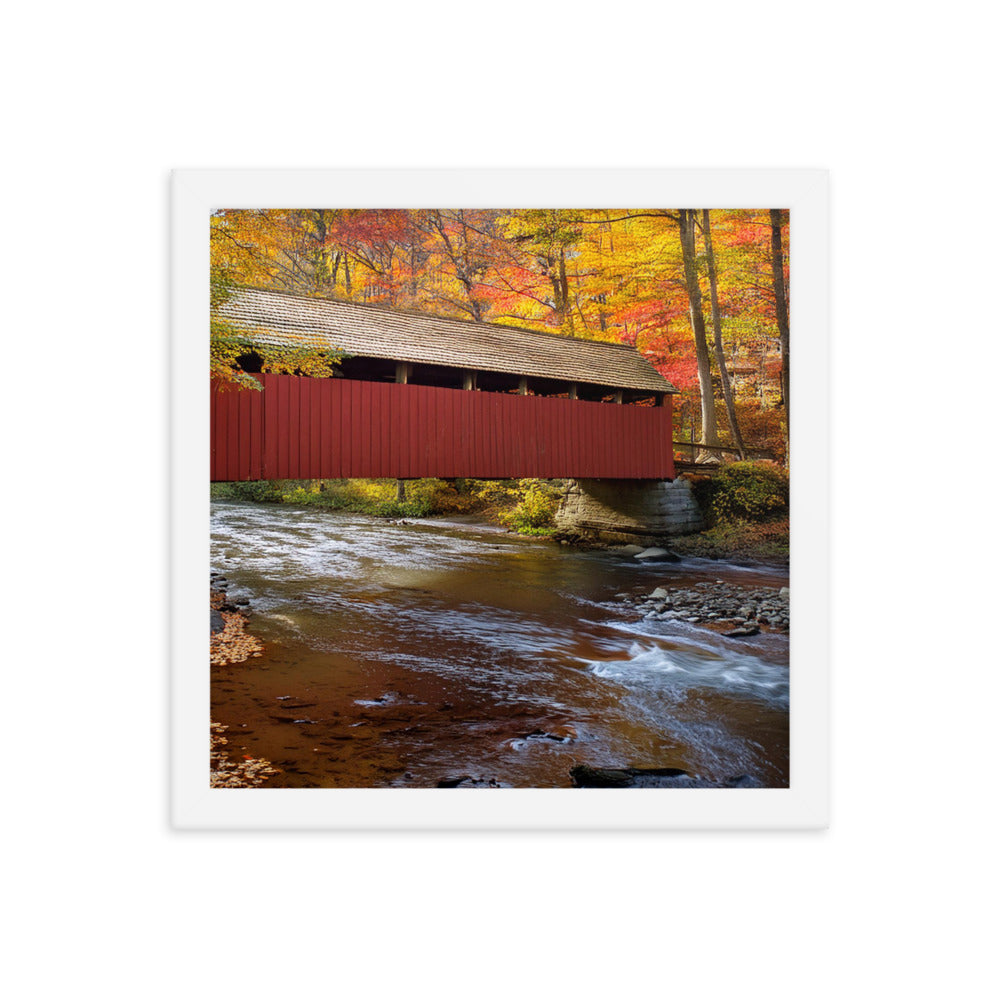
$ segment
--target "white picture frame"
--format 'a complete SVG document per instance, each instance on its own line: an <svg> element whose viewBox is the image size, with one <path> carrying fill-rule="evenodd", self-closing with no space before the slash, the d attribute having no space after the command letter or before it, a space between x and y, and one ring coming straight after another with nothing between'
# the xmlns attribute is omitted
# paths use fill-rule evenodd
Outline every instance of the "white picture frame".
<svg viewBox="0 0 1000 1000"><path fill-rule="evenodd" d="M829 581L828 174L816 169L386 170L177 170L172 175L171 318L171 818L175 829L330 830L499 830L818 829L829 819ZM616 206L623 205L789 209L793 364L791 374L791 586L795 620L790 636L790 780L788 788L688 789L496 789L492 790L215 788L209 786L209 675L205 589L209 559L209 399L207 374L209 309L209 218L214 209L238 207L545 207Z"/></svg>

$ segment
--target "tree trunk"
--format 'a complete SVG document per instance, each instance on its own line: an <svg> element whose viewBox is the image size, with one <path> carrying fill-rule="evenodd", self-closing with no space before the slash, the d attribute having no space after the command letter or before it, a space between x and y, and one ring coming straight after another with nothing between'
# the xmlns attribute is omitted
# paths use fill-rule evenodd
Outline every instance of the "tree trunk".
<svg viewBox="0 0 1000 1000"><path fill-rule="evenodd" d="M568 322L569 332L572 336L574 332L574 326L570 304L569 287L566 268L565 252L565 248L561 248L559 267L559 281L561 292L561 323Z"/></svg>
<svg viewBox="0 0 1000 1000"><path fill-rule="evenodd" d="M700 286L698 280L695 247L695 209L681 209L679 219L685 281L690 307L690 317L695 341L700 388L702 420L701 443L714 446L719 445L715 408L715 403L711 377L711 367Z"/></svg>
<svg viewBox="0 0 1000 1000"><path fill-rule="evenodd" d="M746 451L735 409L735 404L725 358L722 336L721 314L718 299L716 266L711 236L709 209L703 209L703 225L709 276L715 357L720 376L727 413L732 434L741 460L745 459Z"/></svg>
<svg viewBox="0 0 1000 1000"><path fill-rule="evenodd" d="M400 503L405 503L407 498L406 491L406 481L402 479L397 479L396 484L396 501Z"/></svg>
<svg viewBox="0 0 1000 1000"><path fill-rule="evenodd" d="M773 285L777 323L779 331L782 357L781 386L782 403L785 411L786 439L790 439L789 348L789 322L787 294L784 278L784 267L781 232L781 209L770 209ZM786 451L786 465L789 458Z"/></svg>

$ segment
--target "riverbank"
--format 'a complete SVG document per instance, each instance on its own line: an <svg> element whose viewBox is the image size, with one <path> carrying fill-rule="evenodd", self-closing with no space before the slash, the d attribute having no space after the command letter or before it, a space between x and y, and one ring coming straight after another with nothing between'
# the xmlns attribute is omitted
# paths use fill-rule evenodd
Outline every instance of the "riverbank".
<svg viewBox="0 0 1000 1000"><path fill-rule="evenodd" d="M731 562L740 565L755 563L786 568L789 564L790 547L789 522L787 518L761 523L746 523L722 524L695 534L674 536L669 543L670 549L679 555Z"/></svg>
<svg viewBox="0 0 1000 1000"><path fill-rule="evenodd" d="M273 480L250 482L214 483L211 487L212 500L235 500L313 508L334 512L358 514L384 520L475 515L487 523L505 527L520 534L545 535L550 534L563 480L519 479L515 480L419 479L403 482L392 479L346 479L342 480Z"/></svg>
<svg viewBox="0 0 1000 1000"><path fill-rule="evenodd" d="M264 647L260 641L247 630L248 600L242 599L237 603L230 603L226 593L228 582L221 574L212 573L210 589L210 665L215 668L235 665L262 655ZM258 787L279 771L269 760L248 755L231 756L228 750L227 727L215 722L210 723L210 787Z"/></svg>
<svg viewBox="0 0 1000 1000"><path fill-rule="evenodd" d="M226 748L229 742L225 735L228 728L212 721L210 728L210 787L216 788L259 787L272 776L281 773L269 761L244 754L241 759L232 758Z"/></svg>
<svg viewBox="0 0 1000 1000"><path fill-rule="evenodd" d="M249 600L243 599L236 603L230 603L226 593L228 582L221 574L212 573L210 587L210 665L215 666L226 666L243 662L252 657L262 656L263 644L246 629Z"/></svg>

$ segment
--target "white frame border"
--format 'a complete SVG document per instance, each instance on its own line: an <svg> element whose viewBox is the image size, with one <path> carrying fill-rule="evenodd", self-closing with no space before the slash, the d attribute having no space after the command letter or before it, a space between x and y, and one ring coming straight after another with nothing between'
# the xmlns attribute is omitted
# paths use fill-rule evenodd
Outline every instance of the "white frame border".
<svg viewBox="0 0 1000 1000"><path fill-rule="evenodd" d="M180 170L172 174L171 418L171 817L175 829L334 830L385 829L492 830L821 829L829 823L829 596L828 173L811 169L542 169L494 170L480 169ZM791 209L790 292L795 349L792 376L792 513L791 574L795 621L791 635L790 782L789 789L511 789L493 790L375 789L211 789L208 782L209 724L206 587L209 558L209 399L205 379L208 333L210 212L221 207L305 207L319 204L334 207L598 207L647 206Z"/></svg>

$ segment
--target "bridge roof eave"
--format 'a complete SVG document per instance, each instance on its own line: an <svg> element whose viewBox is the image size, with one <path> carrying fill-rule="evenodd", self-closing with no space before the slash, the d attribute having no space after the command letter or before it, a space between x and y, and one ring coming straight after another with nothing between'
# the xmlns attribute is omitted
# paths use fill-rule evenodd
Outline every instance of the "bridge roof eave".
<svg viewBox="0 0 1000 1000"><path fill-rule="evenodd" d="M626 345L572 338L522 328L467 321L251 289L241 289L219 310L232 323L246 330L248 339L263 346L296 347L341 351L349 355L556 380L635 391L671 394L679 391L636 350Z"/></svg>

